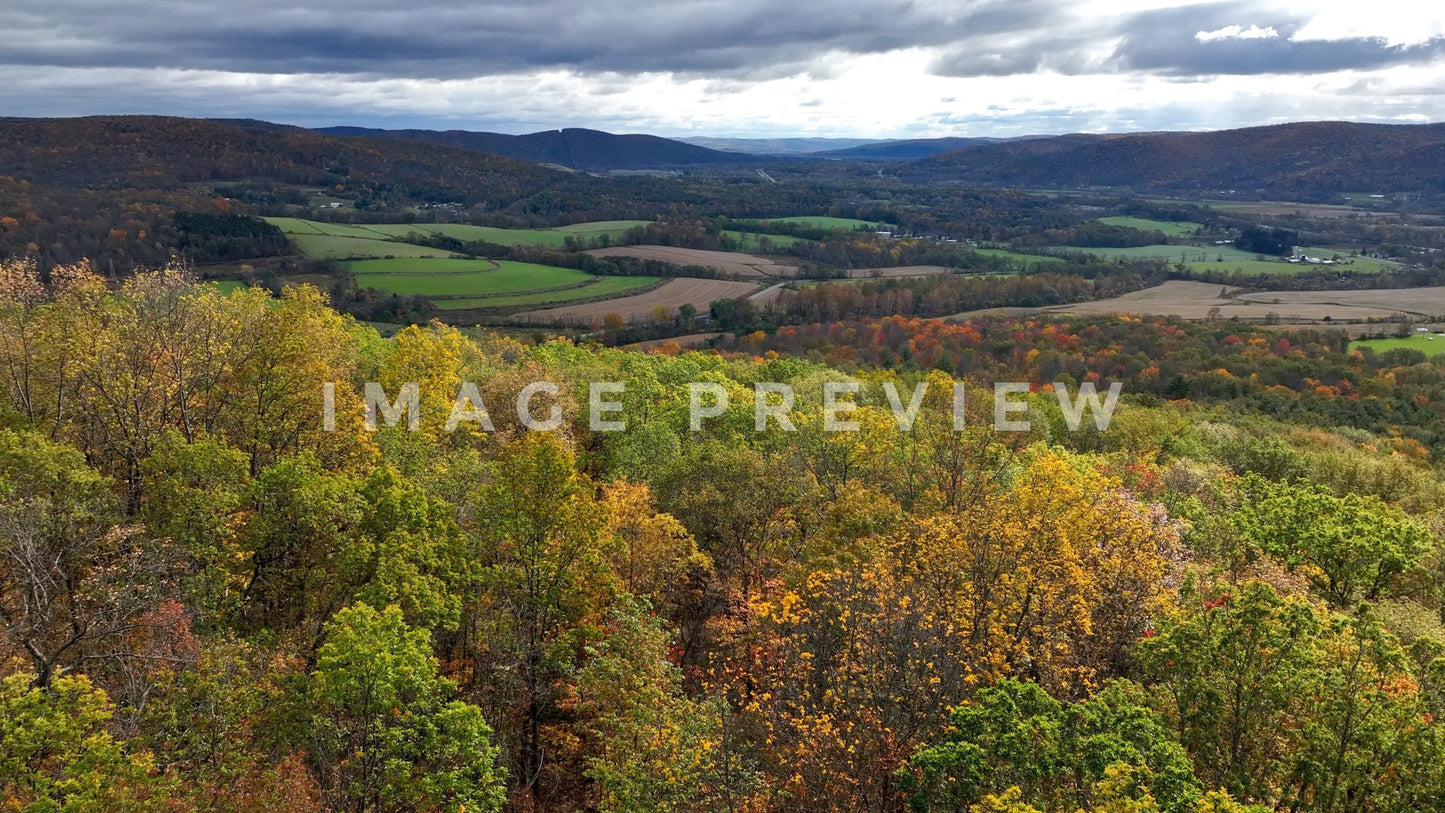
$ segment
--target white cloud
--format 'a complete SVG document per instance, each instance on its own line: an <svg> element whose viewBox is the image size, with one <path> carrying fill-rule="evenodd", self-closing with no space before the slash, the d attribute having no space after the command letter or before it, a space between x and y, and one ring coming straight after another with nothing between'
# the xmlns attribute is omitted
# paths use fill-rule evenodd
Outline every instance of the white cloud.
<svg viewBox="0 0 1445 813"><path fill-rule="evenodd" d="M110 112L261 118L310 126L341 124L451 128L527 132L570 125L665 135L923 137L951 135L1018 135L1043 132L1214 129L1305 119L1414 122L1445 119L1445 65L1407 66L1378 71L1286 76L1221 76L1203 82L1131 73L1068 76L1049 73L954 78L928 74L925 69L935 56L930 49L910 49L889 54L833 57L835 75L824 78L796 76L749 83L716 81L662 73L632 75L545 71L463 79L377 79L331 74L278 75L174 70L16 69L0 88L0 108L12 115L68 115Z"/></svg>
<svg viewBox="0 0 1445 813"><path fill-rule="evenodd" d="M1227 39L1273 39L1279 36L1278 31L1272 26L1261 27L1257 25L1252 25L1247 28L1236 24L1223 27L1213 31L1200 31L1195 34L1195 39L1201 42L1209 42Z"/></svg>
<svg viewBox="0 0 1445 813"><path fill-rule="evenodd" d="M1412 45L1426 42L1436 37L1445 36L1445 11L1439 3L1428 0L1371 0L1365 3L1354 0L1292 0L1288 7L1303 14L1308 21L1291 36L1294 41L1335 40L1364 37L1380 38L1390 45Z"/></svg>

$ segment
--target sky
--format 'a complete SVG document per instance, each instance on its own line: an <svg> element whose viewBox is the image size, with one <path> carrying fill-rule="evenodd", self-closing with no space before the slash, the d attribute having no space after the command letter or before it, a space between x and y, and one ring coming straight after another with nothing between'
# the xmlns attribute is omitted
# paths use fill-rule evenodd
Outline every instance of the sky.
<svg viewBox="0 0 1445 813"><path fill-rule="evenodd" d="M306 126L348 125L529 132L566 126L670 136L899 138L1212 129L1318 119L1411 123L1445 120L1445 4L1430 0L1187 2L1152 0L466 0L244 0L0 0L0 116L65 116L115 113L257 118Z"/></svg>

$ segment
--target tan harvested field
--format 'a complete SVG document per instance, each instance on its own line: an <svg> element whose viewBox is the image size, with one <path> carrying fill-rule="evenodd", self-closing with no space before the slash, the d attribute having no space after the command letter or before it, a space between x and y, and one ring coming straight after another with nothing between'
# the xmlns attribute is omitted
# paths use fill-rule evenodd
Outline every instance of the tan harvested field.
<svg viewBox="0 0 1445 813"><path fill-rule="evenodd" d="M946 267L933 265L879 268L853 269L848 272L848 277L855 279L906 277L925 276L954 273L954 269Z"/></svg>
<svg viewBox="0 0 1445 813"><path fill-rule="evenodd" d="M626 348L645 352L660 348L672 343L676 343L682 348L700 347L724 335L720 331L719 332L705 333L690 334L662 339L649 340L626 345Z"/></svg>
<svg viewBox="0 0 1445 813"><path fill-rule="evenodd" d="M728 273L744 277L793 277L799 272L797 266L784 264L763 256L732 252L726 252L665 246L640 245L595 249L585 252L597 256L625 256L663 261L679 265L694 265L710 267Z"/></svg>
<svg viewBox="0 0 1445 813"><path fill-rule="evenodd" d="M1322 322L1327 318L1338 326L1341 322L1411 317L1417 319L1424 317L1445 318L1445 287L1434 287L1382 290L1265 292L1239 293L1237 288L1215 284L1186 281L1169 281L1158 286L1106 300L1041 308L1004 308L960 313L948 318L955 321L986 315L1029 315L1041 313L1063 313L1079 315L1140 314L1178 316L1186 319L1231 318L1253 321L1276 317L1285 322Z"/></svg>
<svg viewBox="0 0 1445 813"><path fill-rule="evenodd" d="M1266 292L1241 295L1241 299L1257 302L1290 305L1301 303L1335 303L1356 307L1375 307L1417 315L1430 316L1445 316L1445 286L1434 287L1326 292Z"/></svg>
<svg viewBox="0 0 1445 813"><path fill-rule="evenodd" d="M611 314L617 314L628 320L648 317L657 306L665 306L674 312L683 304L690 303L701 313L706 313L713 300L744 297L757 287L754 283L693 278L676 278L652 290L636 295L554 308L535 310L517 314L515 319L525 322L563 324L589 324Z"/></svg>
<svg viewBox="0 0 1445 813"><path fill-rule="evenodd" d="M1171 315L1201 319L1205 318L1212 308L1218 307L1222 310L1227 306L1238 306L1238 301L1228 297L1228 293L1236 289L1227 286L1187 281L1170 281L1157 286L1110 299L1048 308L1040 310L1087 315L1124 313Z"/></svg>
<svg viewBox="0 0 1445 813"><path fill-rule="evenodd" d="M1272 315L1288 321L1321 321L1327 317L1334 321L1380 318L1387 319L1404 315L1445 315L1445 287L1388 290L1234 293L1234 289L1215 284L1183 281L1170 281L1158 286L1112 299L1041 309L1048 312L1085 315L1122 313L1172 315L1190 319L1207 319L1216 308L1219 319L1236 317L1247 320L1262 320Z"/></svg>

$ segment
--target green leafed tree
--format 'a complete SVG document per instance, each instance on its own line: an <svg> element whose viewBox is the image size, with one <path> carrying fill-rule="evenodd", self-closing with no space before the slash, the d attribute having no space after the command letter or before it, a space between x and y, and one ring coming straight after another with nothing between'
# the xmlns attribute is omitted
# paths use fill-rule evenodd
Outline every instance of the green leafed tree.
<svg viewBox="0 0 1445 813"><path fill-rule="evenodd" d="M530 789L533 799L545 798L553 789L542 775L546 762L542 732L548 718L556 715L561 677L574 666L579 623L617 588L605 557L606 512L594 497L592 483L575 471L573 454L552 434L529 433L503 450L497 470L503 474L483 489L480 510L486 521L475 530L475 555L479 565L475 602L469 611L470 632L479 642L477 658L483 693L490 698L488 709L519 721L513 728L509 747L516 784Z"/></svg>
<svg viewBox="0 0 1445 813"><path fill-rule="evenodd" d="M104 690L94 687L86 676L57 676L45 689L34 686L30 676L20 672L0 681L0 809L42 813L53 811L87 811L125 813L164 809L171 790L169 780L158 773L148 752L126 749L105 730L115 710Z"/></svg>
<svg viewBox="0 0 1445 813"><path fill-rule="evenodd" d="M1037 684L1009 678L979 692L977 699L954 710L949 733L939 742L920 749L911 760L903 782L912 792L909 803L917 811L1015 810L1071 811L1131 804L1113 809L1153 810L1188 813L1205 797L1185 752L1150 707L1143 689L1129 682L1112 682L1087 700L1064 704L1047 695Z"/></svg>
<svg viewBox="0 0 1445 813"><path fill-rule="evenodd" d="M326 643L320 648L309 688L314 717L312 729L313 753L327 799L334 809L373 813L400 813L413 810L482 811L498 810L504 801L503 778L491 732L479 708L453 698L455 685L440 675L425 631L410 629L396 605L380 610L361 603L339 612L326 627Z"/></svg>
<svg viewBox="0 0 1445 813"><path fill-rule="evenodd" d="M717 699L693 700L682 693L680 670L668 660L668 638L659 618L647 611L646 603L627 597L608 619L609 635L587 651L588 661L575 675L583 730L589 739L586 775L595 785L593 808L602 811L668 812L718 810L750 789L756 778L726 746L721 724L725 711Z"/></svg>
<svg viewBox="0 0 1445 813"><path fill-rule="evenodd" d="M1305 574L1317 591L1335 607L1347 607L1359 600L1375 600L1385 593L1397 576L1412 567L1430 550L1431 535L1423 525L1377 498L1355 494L1335 496L1320 486L1281 484L1250 476L1246 481L1241 507L1233 515L1233 523L1245 539Z"/></svg>
<svg viewBox="0 0 1445 813"><path fill-rule="evenodd" d="M183 557L183 588L186 604L201 618L217 618L235 610L241 586L235 566L238 560L235 533L247 478L248 456L215 440L203 439L188 443L179 433L169 432L157 443L156 451L141 465L147 499L141 513L149 531L176 544Z"/></svg>
<svg viewBox="0 0 1445 813"><path fill-rule="evenodd" d="M1437 804L1443 780L1441 740L1401 649L1370 614L1330 614L1303 598L1283 597L1267 584L1251 581L1237 586L1184 591L1181 611L1160 620L1157 634L1141 642L1136 653L1143 670L1153 681L1167 720L1191 755L1197 775L1208 784L1221 786L1238 798L1284 810L1342 813L1360 810L1416 811Z"/></svg>

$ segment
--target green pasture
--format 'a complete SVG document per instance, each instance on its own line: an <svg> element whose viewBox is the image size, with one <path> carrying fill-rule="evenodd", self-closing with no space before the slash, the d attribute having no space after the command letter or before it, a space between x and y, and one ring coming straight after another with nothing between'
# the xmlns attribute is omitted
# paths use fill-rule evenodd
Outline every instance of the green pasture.
<svg viewBox="0 0 1445 813"><path fill-rule="evenodd" d="M1159 258L1171 263L1186 262L1210 262L1220 260L1255 260L1259 255L1241 250L1231 246L1198 246L1156 244L1147 246L1127 247L1077 247L1059 246L1051 248L1058 251L1088 253L1109 258Z"/></svg>
<svg viewBox="0 0 1445 813"><path fill-rule="evenodd" d="M1289 263L1276 260L1251 260L1227 260L1220 262L1212 260L1186 262L1185 266L1191 270L1199 272L1238 272L1248 275L1266 274L1279 275L1291 275L1304 273L1321 267Z"/></svg>
<svg viewBox="0 0 1445 813"><path fill-rule="evenodd" d="M394 258L384 259L354 260L346 264L349 271L359 275L388 273L393 274L451 272L473 272L490 271L498 269L502 261L467 258Z"/></svg>
<svg viewBox="0 0 1445 813"><path fill-rule="evenodd" d="M581 223L550 229L510 229L464 224L340 224L285 217L268 217L267 221L281 229L303 255L312 258L354 259L387 257L409 259L452 256L452 252L404 242L411 236L441 235L467 242L483 241L494 244L511 246L532 245L563 249L569 236L588 242L604 236L619 238L629 229L650 223L642 220L618 220ZM727 229L726 234L739 242L743 251L758 250L760 234ZM807 240L789 235L766 235L775 248ZM864 223L840 218L824 218L832 221ZM394 270L377 268L365 270Z"/></svg>
<svg viewBox="0 0 1445 813"><path fill-rule="evenodd" d="M483 241L507 246L526 245L538 245L561 248L568 234L557 230L534 229L507 229L466 224L380 224L370 227L397 239L404 239L411 234L427 235L436 234L468 242Z"/></svg>
<svg viewBox="0 0 1445 813"><path fill-rule="evenodd" d="M290 234L289 238L301 254L312 259L330 258L335 259L399 257L403 258L444 257L453 256L451 251L379 239L318 234Z"/></svg>
<svg viewBox="0 0 1445 813"><path fill-rule="evenodd" d="M554 230L574 234L591 236L605 232L614 233L620 233L637 226L647 226L652 221L640 220L613 220L609 221L602 221L588 222L558 227Z"/></svg>
<svg viewBox="0 0 1445 813"><path fill-rule="evenodd" d="M359 286L404 295L422 295L436 297L477 296L518 293L570 285L586 284L589 280L598 279L579 270L512 261L497 261L495 270L423 270L425 266L399 271L379 271L357 270L354 263L352 269Z"/></svg>
<svg viewBox="0 0 1445 813"><path fill-rule="evenodd" d="M464 298L437 300L433 303L438 309L455 310L477 308L493 308L566 303L614 295L647 287L657 283L661 278L645 276L613 276L609 277L594 277L596 282L573 288L555 291L546 291L480 298Z"/></svg>
<svg viewBox="0 0 1445 813"><path fill-rule="evenodd" d="M885 229L893 229L893 224L874 222L859 219L823 216L790 216L788 217L768 218L767 221L805 224L817 228L851 230L863 227L874 229L881 227Z"/></svg>
<svg viewBox="0 0 1445 813"><path fill-rule="evenodd" d="M1324 259L1333 259L1337 258L1343 262L1343 269L1359 272L1375 273L1388 270L1394 270L1400 268L1399 264L1391 261L1377 259L1362 255L1358 256L1351 254L1356 249L1349 249L1322 247L1301 247L1296 250L1308 256Z"/></svg>
<svg viewBox="0 0 1445 813"><path fill-rule="evenodd" d="M1239 271L1246 274L1270 274L1291 275L1314 272L1360 273L1371 274L1394 269L1399 267L1397 263L1360 256L1352 256L1345 250L1306 247L1298 249L1308 256L1324 259L1333 259L1338 257L1340 261L1331 265L1291 263L1280 260L1226 260L1222 262L1212 260L1187 262L1186 266L1195 271Z"/></svg>
<svg viewBox="0 0 1445 813"><path fill-rule="evenodd" d="M969 249L978 254L989 257L995 257L1007 259L1017 263L1061 263L1065 261L1062 257L1043 255L1028 254L1002 249L988 248Z"/></svg>
<svg viewBox="0 0 1445 813"><path fill-rule="evenodd" d="M1159 231L1170 237L1179 237L1193 235L1203 224L1191 222L1172 222L1125 216L1098 217L1098 222L1108 225L1123 226L1147 231L1152 230Z"/></svg>
<svg viewBox="0 0 1445 813"><path fill-rule="evenodd" d="M788 246L801 242L807 243L812 241L789 235L783 235L763 234L733 230L724 230L724 234L740 242L742 248L747 251L757 250L760 243L760 238L766 237L774 248Z"/></svg>
<svg viewBox="0 0 1445 813"><path fill-rule="evenodd" d="M1441 353L1445 353L1445 335L1439 335L1432 333L1426 334L1415 334L1401 338L1392 337L1388 338L1356 340L1350 343L1350 350L1368 348L1377 353L1381 353L1396 349L1412 349L1419 350L1431 356Z"/></svg>

